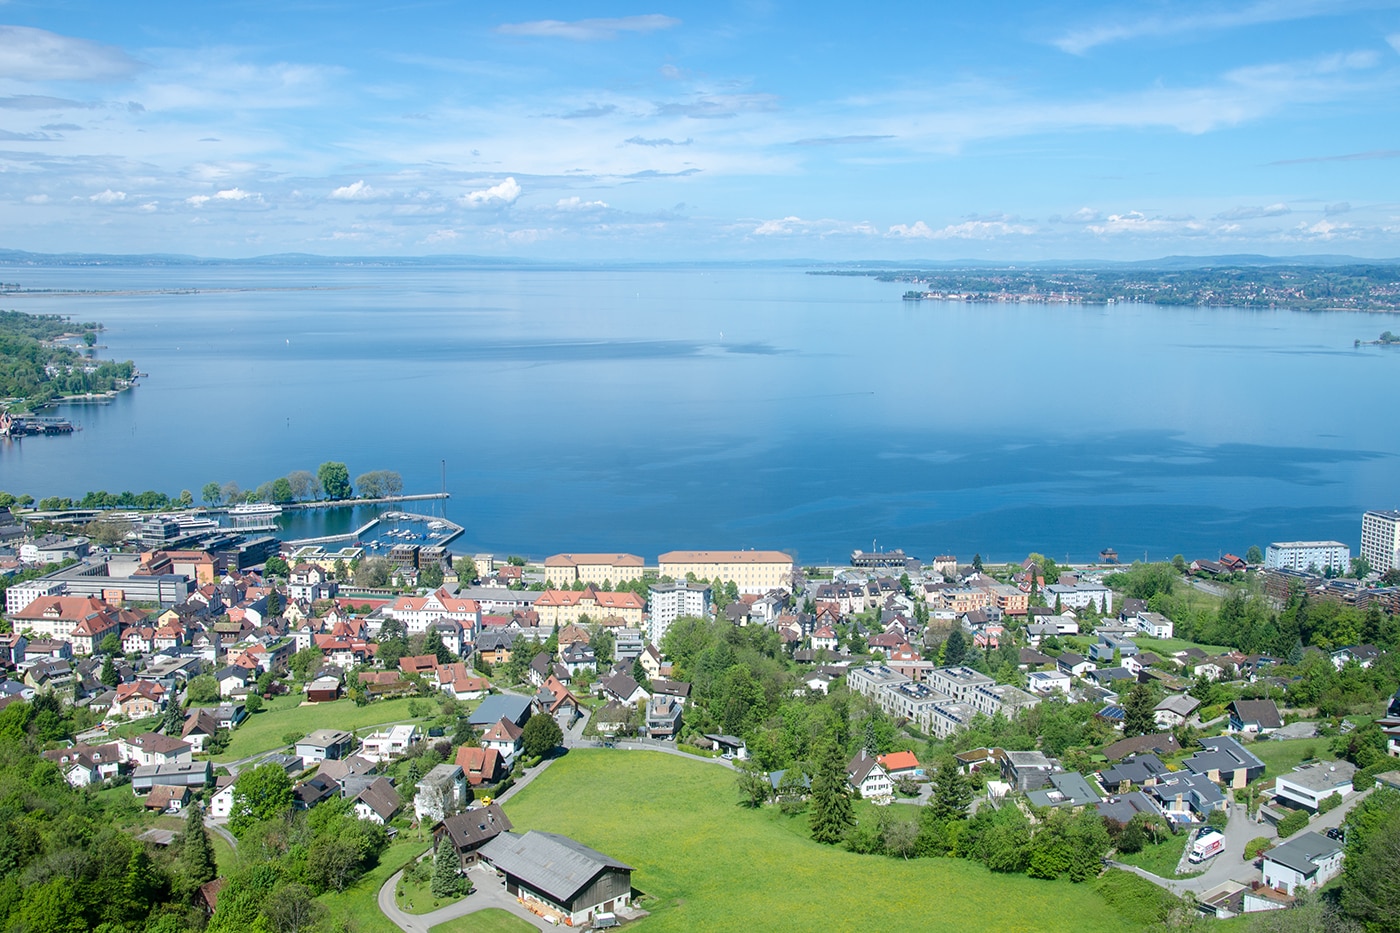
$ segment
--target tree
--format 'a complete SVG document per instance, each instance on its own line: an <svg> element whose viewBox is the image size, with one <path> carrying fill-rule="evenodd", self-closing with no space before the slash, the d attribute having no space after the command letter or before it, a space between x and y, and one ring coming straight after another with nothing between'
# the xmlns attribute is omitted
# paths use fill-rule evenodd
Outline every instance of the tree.
<svg viewBox="0 0 1400 933"><path fill-rule="evenodd" d="M186 887L192 891L205 883L214 879L218 873L214 851L203 821L204 812L201 804L193 803L187 808L184 832L181 837L178 865Z"/></svg>
<svg viewBox="0 0 1400 933"><path fill-rule="evenodd" d="M98 648L98 652L110 657L121 653L121 642L118 636L114 633L110 633L102 639Z"/></svg>
<svg viewBox="0 0 1400 933"><path fill-rule="evenodd" d="M212 674L200 674L190 680L187 687L186 696L188 703L192 705L199 704L217 702L220 697L219 683Z"/></svg>
<svg viewBox="0 0 1400 933"><path fill-rule="evenodd" d="M327 497L333 500L347 499L351 497L352 489L347 468L345 463L329 461L320 465L317 472L317 477Z"/></svg>
<svg viewBox="0 0 1400 933"><path fill-rule="evenodd" d="M1345 912L1375 930L1393 930L1400 911L1400 813L1391 812L1373 828L1360 851L1351 850L1349 835L1341 903Z"/></svg>
<svg viewBox="0 0 1400 933"><path fill-rule="evenodd" d="M1257 564L1262 563L1264 559L1264 555L1260 548L1256 545L1251 545L1246 552L1245 559L1248 564Z"/></svg>
<svg viewBox="0 0 1400 933"><path fill-rule="evenodd" d="M242 501L243 495L239 484L235 481L227 481L221 488L221 496L223 501L231 505L236 503Z"/></svg>
<svg viewBox="0 0 1400 933"><path fill-rule="evenodd" d="M354 486L360 490L361 497L369 498L379 498L396 496L402 493L403 486L402 477L397 472L382 470L368 472L360 475L354 480Z"/></svg>
<svg viewBox="0 0 1400 933"><path fill-rule="evenodd" d="M452 566L461 582L465 584L473 582L478 578L478 571L473 558L463 555L452 558Z"/></svg>
<svg viewBox="0 0 1400 933"><path fill-rule="evenodd" d="M758 808L767 802L772 789L764 771L751 761L740 761L735 765L736 781L740 794L742 805L752 808Z"/></svg>
<svg viewBox="0 0 1400 933"><path fill-rule="evenodd" d="M201 490L201 498L208 506L218 506L222 501L222 490L219 482L209 482L204 485Z"/></svg>
<svg viewBox="0 0 1400 933"><path fill-rule="evenodd" d="M104 660L99 677L100 682L105 686L110 687L116 687L120 681L119 675L115 668L111 655L107 655Z"/></svg>
<svg viewBox="0 0 1400 933"><path fill-rule="evenodd" d="M451 651L443 642L441 632L434 628L429 630L423 644L422 653L434 655L440 665L450 664L456 660L456 656Z"/></svg>
<svg viewBox="0 0 1400 933"><path fill-rule="evenodd" d="M563 732L553 717L545 713L535 713L526 723L522 730L521 741L524 752L529 757L544 757L563 742Z"/></svg>
<svg viewBox="0 0 1400 933"><path fill-rule="evenodd" d="M1358 579L1362 579L1371 573L1372 568L1368 559L1362 556L1358 556L1351 559L1351 575Z"/></svg>
<svg viewBox="0 0 1400 933"><path fill-rule="evenodd" d="M162 731L169 736L178 736L183 729L184 721L184 714L180 705L172 700L167 706L162 722Z"/></svg>
<svg viewBox="0 0 1400 933"><path fill-rule="evenodd" d="M1125 715L1123 730L1123 736L1128 737L1149 734L1155 730L1155 699L1150 687L1144 683L1138 683L1130 690L1123 704Z"/></svg>
<svg viewBox="0 0 1400 933"><path fill-rule="evenodd" d="M323 652L314 645L294 653L288 662L289 668L298 679L305 680L311 672L318 668L324 657Z"/></svg>
<svg viewBox="0 0 1400 933"><path fill-rule="evenodd" d="M320 495L320 483L316 476L309 471L303 470L299 470L289 473L286 477L294 498L299 500L312 499Z"/></svg>
<svg viewBox="0 0 1400 933"><path fill-rule="evenodd" d="M444 583L444 572L440 563L427 563L419 570L419 584L429 589L435 590Z"/></svg>
<svg viewBox="0 0 1400 933"><path fill-rule="evenodd" d="M438 846L434 858L433 872L430 885L431 894L436 898L455 898L467 893L467 882L459 873L459 860L455 850L449 839L445 838Z"/></svg>
<svg viewBox="0 0 1400 933"><path fill-rule="evenodd" d="M263 904L262 913L274 933L300 933L314 929L327 909L314 900L310 889L301 884L289 883L277 887Z"/></svg>
<svg viewBox="0 0 1400 933"><path fill-rule="evenodd" d="M947 666L954 666L961 665L966 657L966 641L960 627L955 626L949 635L944 647L943 663Z"/></svg>
<svg viewBox="0 0 1400 933"><path fill-rule="evenodd" d="M281 597L278 591L275 588L270 590L267 596L265 615L270 618L280 616L283 608Z"/></svg>
<svg viewBox="0 0 1400 933"><path fill-rule="evenodd" d="M810 800L810 823L813 840L823 844L834 845L840 842L855 823L853 807L847 785L843 749L829 737L822 742L812 784Z"/></svg>
<svg viewBox="0 0 1400 933"><path fill-rule="evenodd" d="M273 555L267 559L264 565L264 571L265 575L281 577L287 577L290 572L290 568L286 560L279 555Z"/></svg>
<svg viewBox="0 0 1400 933"><path fill-rule="evenodd" d="M964 819L973 796L971 787L966 776L962 774L954 759L948 758L940 764L934 780L934 790L927 806L930 818L938 822Z"/></svg>
<svg viewBox="0 0 1400 933"><path fill-rule="evenodd" d="M285 770L279 764L265 764L239 775L234 785L232 814L229 823L230 831L239 836L256 823L281 816L292 807L293 799L292 783Z"/></svg>
<svg viewBox="0 0 1400 933"><path fill-rule="evenodd" d="M245 709L250 715L258 712L261 710L263 703L262 697L255 693L251 693L246 697L245 704Z"/></svg>

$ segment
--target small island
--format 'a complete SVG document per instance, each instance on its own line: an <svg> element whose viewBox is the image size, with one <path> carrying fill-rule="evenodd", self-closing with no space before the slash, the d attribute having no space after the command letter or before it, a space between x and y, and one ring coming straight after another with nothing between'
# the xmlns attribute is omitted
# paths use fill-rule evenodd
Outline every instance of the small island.
<svg viewBox="0 0 1400 933"><path fill-rule="evenodd" d="M97 336L104 326L95 322L77 323L62 315L35 315L14 311L0 311L0 435L71 433L72 425L64 422L20 418L61 402L107 400L134 385L138 374L132 361L119 362L94 359Z"/></svg>
<svg viewBox="0 0 1400 933"><path fill-rule="evenodd" d="M1357 339L1354 343L1355 347L1366 346L1389 346L1400 345L1400 337L1387 330L1381 333L1378 339L1369 341Z"/></svg>

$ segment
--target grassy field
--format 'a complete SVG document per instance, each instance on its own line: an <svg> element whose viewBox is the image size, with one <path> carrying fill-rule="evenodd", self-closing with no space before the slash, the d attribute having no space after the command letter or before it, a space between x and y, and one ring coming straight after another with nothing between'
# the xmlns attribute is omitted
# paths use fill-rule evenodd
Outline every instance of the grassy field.
<svg viewBox="0 0 1400 933"><path fill-rule="evenodd" d="M641 926L649 933L677 930L808 930L853 928L929 930L1072 931L1079 933L1133 929L1088 886L993 874L973 862L954 859L900 860L855 854L810 842L803 818L789 819L769 807L757 812L738 807L733 774L728 769L657 753L574 749L505 805L519 833L534 828L563 833L636 867L632 885L647 895L643 906L653 914Z"/></svg>
<svg viewBox="0 0 1400 933"><path fill-rule="evenodd" d="M1178 875L1176 871L1190 834L1183 831L1156 844L1149 844L1140 851L1132 854L1120 853L1112 857L1117 861L1138 867L1164 878L1189 877L1200 872L1194 872Z"/></svg>
<svg viewBox="0 0 1400 933"><path fill-rule="evenodd" d="M1227 646L1218 646L1202 644L1178 638L1159 639L1143 636L1131 639L1142 651L1151 652L1161 658L1169 659L1177 652L1193 648L1198 648L1210 655L1215 655L1227 653L1233 649Z"/></svg>
<svg viewBox="0 0 1400 933"><path fill-rule="evenodd" d="M319 728L332 728L350 731L387 723L416 721L408 716L408 697L375 701L361 708L348 699L312 705L291 704L262 711L249 717L235 730L225 751L215 761L226 762L285 747L284 735L295 732L300 736ZM438 703L431 702L433 718L438 714ZM277 698L282 702L289 702L284 698Z"/></svg>
<svg viewBox="0 0 1400 933"><path fill-rule="evenodd" d="M518 933L518 931L532 931L536 927L502 909L490 908L432 927L432 933Z"/></svg>

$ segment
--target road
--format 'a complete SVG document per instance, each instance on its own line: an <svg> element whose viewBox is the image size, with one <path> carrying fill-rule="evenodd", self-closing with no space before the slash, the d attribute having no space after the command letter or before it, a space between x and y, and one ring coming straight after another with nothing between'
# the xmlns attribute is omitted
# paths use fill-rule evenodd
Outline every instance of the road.
<svg viewBox="0 0 1400 933"><path fill-rule="evenodd" d="M491 869L478 865L469 870L468 877L473 881L474 889L470 895L430 913L416 915L407 913L397 907L394 892L403 872L396 872L379 890L378 903L382 912L406 933L427 933L432 927L481 910L496 908L506 911L539 929L546 930L557 929L523 908L514 897L507 894L503 883Z"/></svg>
<svg viewBox="0 0 1400 933"><path fill-rule="evenodd" d="M1262 837L1277 840L1277 834L1274 826L1266 822L1257 823L1249 819L1243 805L1231 803L1230 818L1225 831L1226 847L1224 852L1209 861L1205 873L1188 879L1166 879L1136 867L1112 861L1113 866L1135 873L1176 894L1199 894L1227 881L1249 882L1258 878L1258 870L1251 861L1245 861L1243 857L1245 846L1251 839ZM1310 831L1324 833L1326 829L1339 827L1349 811L1370 793L1370 789L1350 797L1338 808L1313 820L1303 832Z"/></svg>

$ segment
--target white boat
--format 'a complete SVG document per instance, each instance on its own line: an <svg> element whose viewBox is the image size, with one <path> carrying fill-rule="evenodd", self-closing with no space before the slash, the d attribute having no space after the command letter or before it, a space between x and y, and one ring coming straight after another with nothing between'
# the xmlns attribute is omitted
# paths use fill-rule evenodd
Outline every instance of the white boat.
<svg viewBox="0 0 1400 933"><path fill-rule="evenodd" d="M228 515L236 517L273 517L281 515L283 510L280 506L269 503L244 503L231 507L228 511Z"/></svg>

